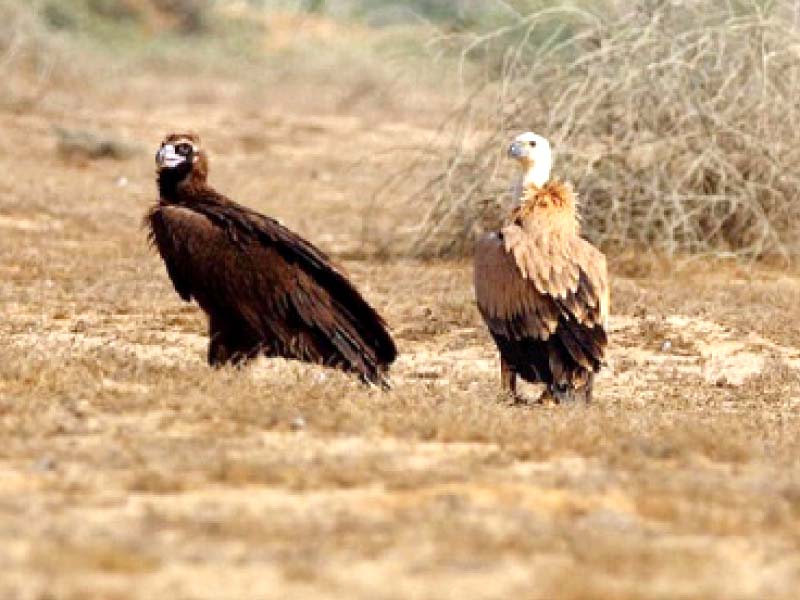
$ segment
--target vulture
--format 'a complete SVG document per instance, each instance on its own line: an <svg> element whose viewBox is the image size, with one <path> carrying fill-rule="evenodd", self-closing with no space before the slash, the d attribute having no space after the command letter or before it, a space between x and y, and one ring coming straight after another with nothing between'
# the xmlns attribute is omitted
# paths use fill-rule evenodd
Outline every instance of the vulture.
<svg viewBox="0 0 800 600"><path fill-rule="evenodd" d="M195 300L208 316L210 340L207 357L210 365L241 364L260 355L283 357L336 368L358 376L365 383L389 388L388 371L398 352L382 317L367 303L347 277L318 248L273 219L226 198L207 183L208 157L195 133L167 135L156 154L157 182L160 198L144 218L150 243L157 249L178 295L185 301Z"/></svg>
<svg viewBox="0 0 800 600"><path fill-rule="evenodd" d="M594 375L603 364L607 343L606 327L609 309L609 291L605 256L581 236L576 195L568 184L550 179L552 157L549 141L533 132L518 135L508 149L508 155L519 162L523 172L518 187L518 201L500 230L483 235L476 243L474 261L474 283L478 308L499 350L502 391L517 400L517 376L530 383L543 383L547 386L539 401L549 399L557 403L591 400Z"/></svg>

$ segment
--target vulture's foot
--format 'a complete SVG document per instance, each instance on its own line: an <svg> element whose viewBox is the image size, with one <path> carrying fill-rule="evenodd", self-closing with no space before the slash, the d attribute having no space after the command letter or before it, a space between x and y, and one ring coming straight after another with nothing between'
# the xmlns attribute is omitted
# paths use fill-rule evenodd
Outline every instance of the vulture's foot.
<svg viewBox="0 0 800 600"><path fill-rule="evenodd" d="M551 384L548 388L545 393L551 395L555 403L560 404L569 404L573 405L580 402L588 405L591 401L592 391L591 381L587 384L580 387L576 387L564 384Z"/></svg>
<svg viewBox="0 0 800 600"><path fill-rule="evenodd" d="M546 387L542 392L537 399L537 403L541 405L548 406L559 404L558 400L549 387Z"/></svg>

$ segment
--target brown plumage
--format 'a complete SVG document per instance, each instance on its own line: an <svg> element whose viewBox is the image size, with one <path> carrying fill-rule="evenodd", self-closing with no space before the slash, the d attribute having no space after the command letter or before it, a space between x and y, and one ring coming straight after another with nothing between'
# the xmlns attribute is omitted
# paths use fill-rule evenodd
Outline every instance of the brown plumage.
<svg viewBox="0 0 800 600"><path fill-rule="evenodd" d="M211 365L236 364L260 355L279 356L333 367L358 375L363 381L388 387L387 370L398 352L382 318L320 250L273 219L231 201L207 185L208 159L195 134L172 134L166 137L157 155L160 200L145 217L150 239L162 258L177 292L184 301L196 300L209 318L210 342L207 359Z"/></svg>
<svg viewBox="0 0 800 600"><path fill-rule="evenodd" d="M522 190L521 204L513 210L506 226L481 238L475 249L475 288L478 307L499 349L501 360L501 379L504 390L516 395L516 376L531 382L544 382L556 401L583 400L590 402L594 374L602 365L607 344L606 325L609 307L609 294L605 256L580 236L575 196L570 186L552 181L540 187L530 182Z"/></svg>

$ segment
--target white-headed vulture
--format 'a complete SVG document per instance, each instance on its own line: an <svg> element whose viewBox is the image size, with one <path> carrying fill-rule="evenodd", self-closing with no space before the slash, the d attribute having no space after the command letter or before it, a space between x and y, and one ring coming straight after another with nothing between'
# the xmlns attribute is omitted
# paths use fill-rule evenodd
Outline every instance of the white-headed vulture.
<svg viewBox="0 0 800 600"><path fill-rule="evenodd" d="M156 247L179 296L186 301L194 299L209 317L210 342L207 357L210 365L237 364L260 355L285 357L335 368L354 374L367 383L388 387L388 371L398 352L382 318L364 299L354 286L323 252L275 220L226 198L207 183L208 158L196 134L168 134L156 154L159 201L148 213L145 220L151 243Z"/></svg>
<svg viewBox="0 0 800 600"><path fill-rule="evenodd" d="M550 396L556 402L591 400L594 375L603 364L607 343L606 324L609 308L609 294L606 260L601 252L581 237L579 220L576 211L576 197L570 186L550 179L551 149L547 139L532 133L526 133L515 138L507 153L519 162L523 170L519 201L501 230L484 235L476 245L474 263L475 290L478 307L499 350L501 365L501 383L503 390L517 398L517 375L530 382L548 384L543 398Z"/></svg>

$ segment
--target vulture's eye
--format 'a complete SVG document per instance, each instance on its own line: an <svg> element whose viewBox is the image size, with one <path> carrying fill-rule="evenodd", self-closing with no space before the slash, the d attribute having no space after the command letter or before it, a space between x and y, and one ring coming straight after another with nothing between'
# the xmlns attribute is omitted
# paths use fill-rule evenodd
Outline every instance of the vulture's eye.
<svg viewBox="0 0 800 600"><path fill-rule="evenodd" d="M184 143L182 143L177 145L176 149L177 153L181 154L182 155L188 155L191 149L191 145Z"/></svg>
<svg viewBox="0 0 800 600"><path fill-rule="evenodd" d="M536 146L536 142L535 140L532 140L528 142L531 147L535 147Z"/></svg>

